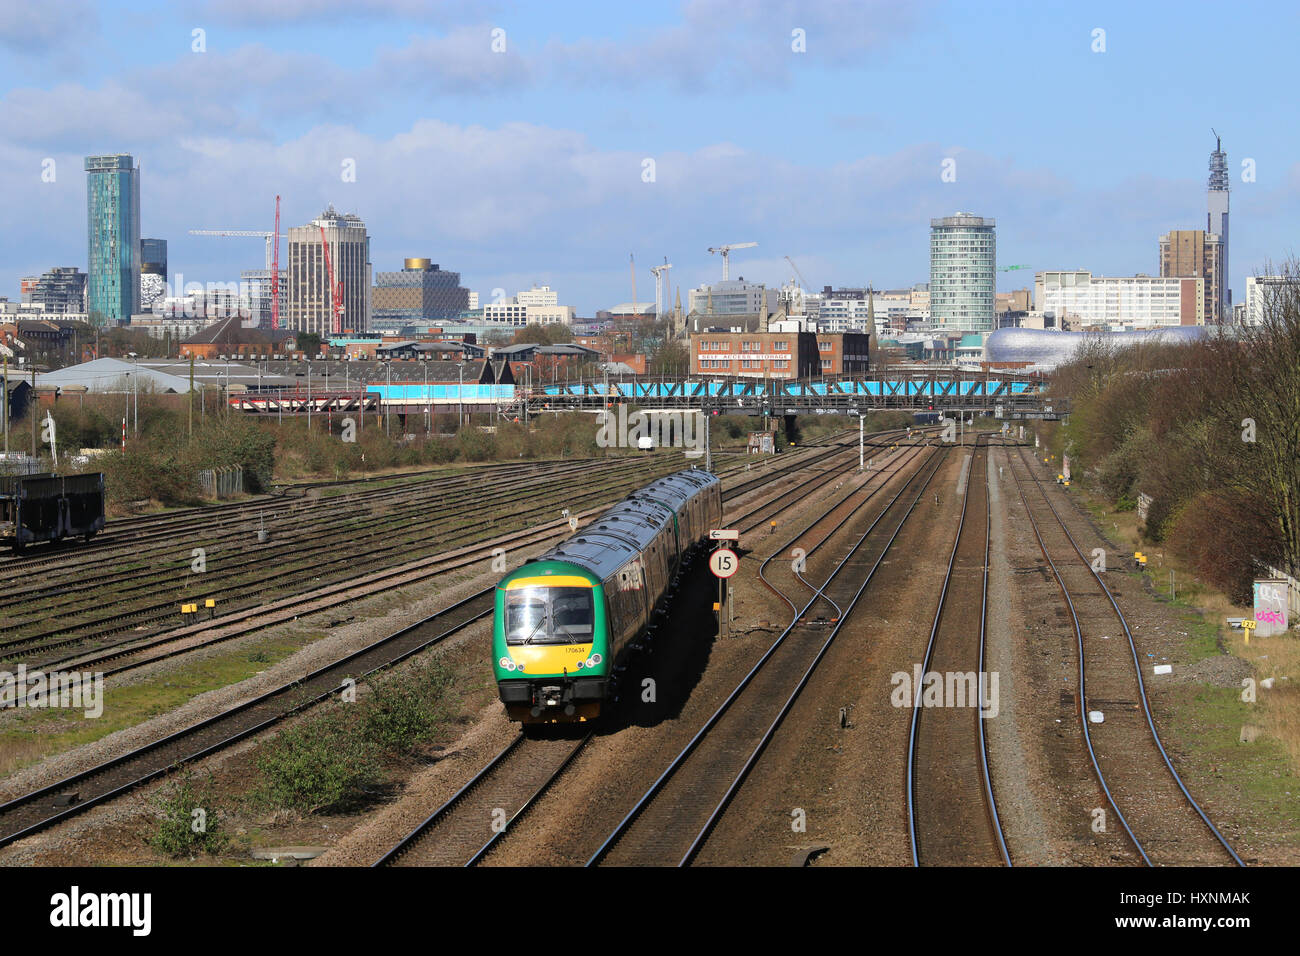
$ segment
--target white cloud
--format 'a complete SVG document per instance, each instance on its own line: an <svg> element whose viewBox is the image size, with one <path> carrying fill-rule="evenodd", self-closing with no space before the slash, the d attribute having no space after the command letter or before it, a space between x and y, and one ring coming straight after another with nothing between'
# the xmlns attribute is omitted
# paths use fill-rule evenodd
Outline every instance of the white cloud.
<svg viewBox="0 0 1300 956"><path fill-rule="evenodd" d="M88 0L43 0L39 4L28 0L0 0L0 45L14 52L29 56L41 56L55 49L83 42L86 36L98 31L99 22L95 5Z"/></svg>

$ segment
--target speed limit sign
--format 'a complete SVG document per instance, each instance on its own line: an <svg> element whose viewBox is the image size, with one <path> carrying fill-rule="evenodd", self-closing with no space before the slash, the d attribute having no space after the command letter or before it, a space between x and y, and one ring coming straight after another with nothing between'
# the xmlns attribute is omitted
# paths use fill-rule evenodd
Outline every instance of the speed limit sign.
<svg viewBox="0 0 1300 956"><path fill-rule="evenodd" d="M726 579L734 575L738 569L739 562L735 551L723 548L710 553L709 567L712 573L719 578Z"/></svg>

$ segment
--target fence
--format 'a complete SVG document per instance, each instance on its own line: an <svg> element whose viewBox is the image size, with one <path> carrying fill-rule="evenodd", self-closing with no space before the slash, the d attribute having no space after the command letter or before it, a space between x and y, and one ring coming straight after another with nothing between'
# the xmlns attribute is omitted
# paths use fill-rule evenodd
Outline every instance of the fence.
<svg viewBox="0 0 1300 956"><path fill-rule="evenodd" d="M209 470L203 470L198 473L198 481L202 494L206 497L221 499L235 496L244 492L244 480L243 469L236 466L232 466Z"/></svg>
<svg viewBox="0 0 1300 956"><path fill-rule="evenodd" d="M0 452L0 475L16 476L31 475L41 473L41 462L36 458L20 453L11 453L7 456Z"/></svg>

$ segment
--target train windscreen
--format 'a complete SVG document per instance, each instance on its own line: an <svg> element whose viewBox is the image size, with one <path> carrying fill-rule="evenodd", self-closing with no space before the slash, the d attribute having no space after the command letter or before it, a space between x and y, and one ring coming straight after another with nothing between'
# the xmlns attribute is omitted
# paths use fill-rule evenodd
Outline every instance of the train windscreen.
<svg viewBox="0 0 1300 956"><path fill-rule="evenodd" d="M592 640L594 628L594 612L591 588L574 587L537 587L507 591L505 603L505 631L507 644L552 644L585 643Z"/></svg>

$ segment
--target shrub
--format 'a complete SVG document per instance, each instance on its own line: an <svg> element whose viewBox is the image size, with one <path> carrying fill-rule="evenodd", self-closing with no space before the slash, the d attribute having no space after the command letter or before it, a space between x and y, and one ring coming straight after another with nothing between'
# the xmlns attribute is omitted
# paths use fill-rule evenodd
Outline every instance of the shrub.
<svg viewBox="0 0 1300 956"><path fill-rule="evenodd" d="M258 757L257 765L263 779L257 795L267 804L309 813L335 805L360 793L376 776L373 747L349 725L348 717L340 709L281 732Z"/></svg>
<svg viewBox="0 0 1300 956"><path fill-rule="evenodd" d="M365 703L362 724L363 732L370 741L389 751L407 751L414 744L434 739L443 728L450 714L450 694L454 675L439 662L433 661L405 671L388 675L376 681Z"/></svg>
<svg viewBox="0 0 1300 956"><path fill-rule="evenodd" d="M221 813L217 808L210 786L210 779L201 787L196 786L190 772L186 770L179 781L161 794L156 806L159 819L147 842L154 849L173 857L190 856L197 852L217 854L230 842L221 827Z"/></svg>

